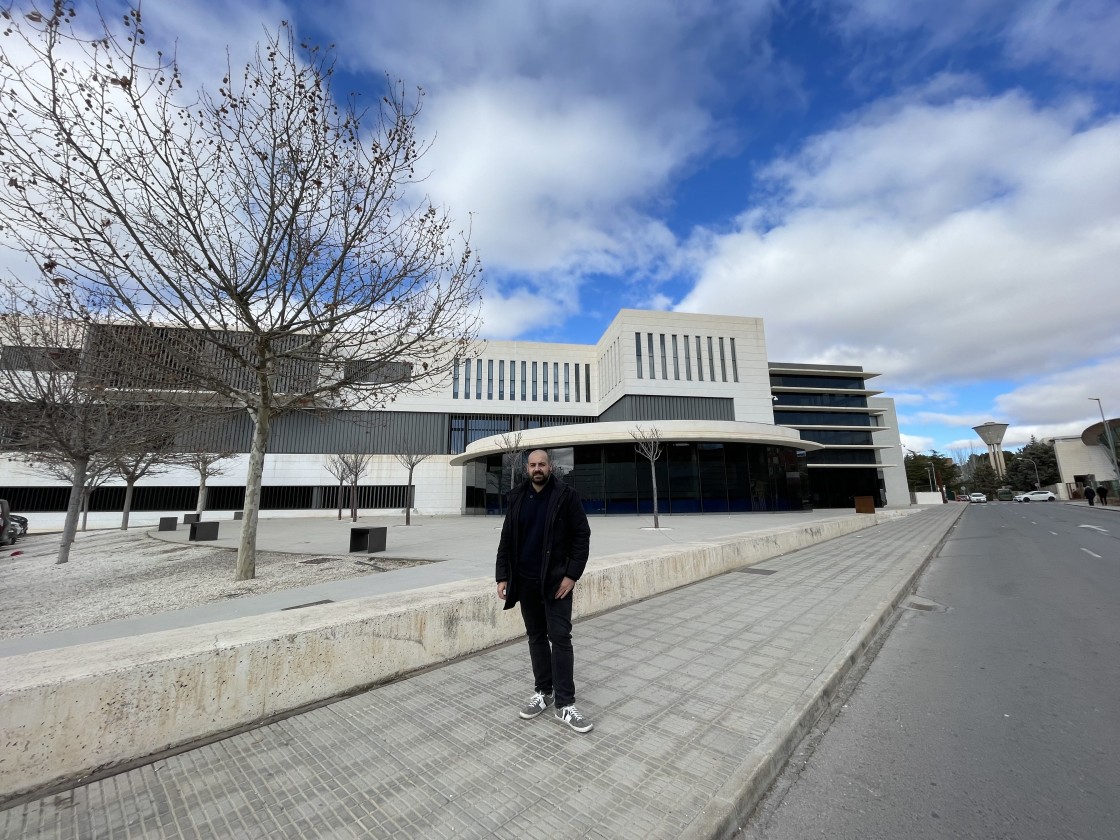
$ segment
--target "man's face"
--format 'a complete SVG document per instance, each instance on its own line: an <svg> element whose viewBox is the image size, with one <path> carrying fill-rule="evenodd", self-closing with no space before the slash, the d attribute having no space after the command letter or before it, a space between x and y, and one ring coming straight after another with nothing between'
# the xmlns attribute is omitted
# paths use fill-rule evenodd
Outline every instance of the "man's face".
<svg viewBox="0 0 1120 840"><path fill-rule="evenodd" d="M537 450L530 453L527 464L527 471L533 485L537 487L543 486L547 482L551 472L551 465L547 453L541 450Z"/></svg>

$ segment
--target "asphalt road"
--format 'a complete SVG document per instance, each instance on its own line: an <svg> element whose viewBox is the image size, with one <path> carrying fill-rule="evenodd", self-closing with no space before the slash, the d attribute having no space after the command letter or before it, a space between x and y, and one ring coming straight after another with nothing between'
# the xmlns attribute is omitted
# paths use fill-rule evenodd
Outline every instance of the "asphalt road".
<svg viewBox="0 0 1120 840"><path fill-rule="evenodd" d="M919 583L915 608L905 609L845 706L826 731L810 738L741 835L756 840L909 838L1003 838L1051 840L1055 838L1115 838L1120 836L1120 539L1120 513L1054 503L995 503L970 507Z"/></svg>

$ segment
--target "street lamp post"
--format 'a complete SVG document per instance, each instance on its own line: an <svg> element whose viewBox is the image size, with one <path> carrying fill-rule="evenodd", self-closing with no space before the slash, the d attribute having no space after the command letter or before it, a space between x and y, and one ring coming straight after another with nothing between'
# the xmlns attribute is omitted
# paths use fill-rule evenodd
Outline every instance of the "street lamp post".
<svg viewBox="0 0 1120 840"><path fill-rule="evenodd" d="M1030 462L1034 468L1036 479L1036 489L1041 489L1041 486L1036 462L1032 459L1023 456L1019 456L1022 460L1026 460Z"/></svg>
<svg viewBox="0 0 1120 840"><path fill-rule="evenodd" d="M1111 427L1105 417L1102 404L1100 398L1088 398L1092 401L1097 402L1109 447L1111 459L1114 469L1116 470L1117 478L1120 479L1120 464L1117 460L1116 450L1111 431Z"/></svg>

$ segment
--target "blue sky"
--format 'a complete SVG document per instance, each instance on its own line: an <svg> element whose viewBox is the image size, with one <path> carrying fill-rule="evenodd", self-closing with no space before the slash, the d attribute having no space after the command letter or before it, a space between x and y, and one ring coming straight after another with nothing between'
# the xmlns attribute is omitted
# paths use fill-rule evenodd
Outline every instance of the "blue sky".
<svg viewBox="0 0 1120 840"><path fill-rule="evenodd" d="M336 45L347 87L377 94L386 74L426 90L421 129L435 141L423 164L427 193L471 227L486 270L485 333L492 338L592 342L621 306L762 317L771 360L860 364L881 374L874 385L897 399L904 444L919 450L983 447L970 428L989 419L1010 423L1004 448L1017 448L1031 436L1074 435L1099 418L1095 396L1112 416L1120 415L1120 9L1115 0L819 0L812 2L701 0L489 0L485 2L354 0L320 2L153 0L144 6L148 33L158 43L175 38L195 80L214 82L226 42L236 56L284 18L309 40Z"/></svg>

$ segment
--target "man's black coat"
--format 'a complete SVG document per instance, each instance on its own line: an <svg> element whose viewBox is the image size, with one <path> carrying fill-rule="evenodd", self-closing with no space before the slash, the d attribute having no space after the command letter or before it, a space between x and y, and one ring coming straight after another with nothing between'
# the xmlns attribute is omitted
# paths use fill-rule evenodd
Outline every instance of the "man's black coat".
<svg viewBox="0 0 1120 840"><path fill-rule="evenodd" d="M568 485L551 476L553 486L549 501L541 561L541 575L542 593L546 598L554 595L564 576L576 581L582 576L588 560L590 536L590 528L578 494ZM509 507L503 525L496 561L496 582L507 581L507 589L504 609L511 609L520 599L516 569L520 552L518 526L521 505L531 484L528 480L511 491Z"/></svg>

